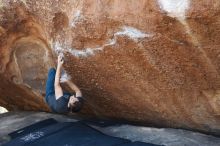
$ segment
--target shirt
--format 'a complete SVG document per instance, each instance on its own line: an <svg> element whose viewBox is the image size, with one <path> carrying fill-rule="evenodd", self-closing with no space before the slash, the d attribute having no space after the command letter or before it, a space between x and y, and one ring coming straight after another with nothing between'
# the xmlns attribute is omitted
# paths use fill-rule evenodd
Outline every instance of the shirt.
<svg viewBox="0 0 220 146"><path fill-rule="evenodd" d="M58 99L56 100L55 94L53 94L49 95L46 99L46 101L52 111L58 113L68 113L69 111L68 105L69 99L71 95L72 94L66 93L64 93L64 95Z"/></svg>

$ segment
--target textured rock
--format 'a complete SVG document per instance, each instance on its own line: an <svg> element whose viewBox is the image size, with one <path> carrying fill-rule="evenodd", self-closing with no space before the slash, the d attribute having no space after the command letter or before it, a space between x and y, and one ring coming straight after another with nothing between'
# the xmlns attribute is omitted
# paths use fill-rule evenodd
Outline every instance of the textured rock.
<svg viewBox="0 0 220 146"><path fill-rule="evenodd" d="M45 82L47 69L54 64L56 53L61 52L65 54L65 69L71 76L73 81L80 86L87 100L83 113L109 118L122 119L160 126L188 128L208 132L212 132L220 135L220 75L220 59L219 55L220 39L220 0L151 0L147 1L143 0L119 0L68 0L64 1L44 0L33 1L29 0L18 1L14 0L1 0L0 5L0 65L1 77L0 89L1 95L0 104L12 110L20 109L31 110L48 110L43 100Z"/></svg>

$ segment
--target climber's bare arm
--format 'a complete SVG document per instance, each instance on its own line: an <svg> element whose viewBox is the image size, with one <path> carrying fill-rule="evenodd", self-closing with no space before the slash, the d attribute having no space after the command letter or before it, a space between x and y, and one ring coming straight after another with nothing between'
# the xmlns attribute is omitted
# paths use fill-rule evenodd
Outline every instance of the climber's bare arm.
<svg viewBox="0 0 220 146"><path fill-rule="evenodd" d="M75 91L76 95L76 97L82 97L82 93L81 90L71 81L69 80L66 82L71 89Z"/></svg>
<svg viewBox="0 0 220 146"><path fill-rule="evenodd" d="M63 96L63 91L60 85L60 79L61 69L64 61L63 60L61 56L59 54L58 59L58 61L56 62L58 62L56 71L55 80L54 86L55 88L55 94L56 100Z"/></svg>

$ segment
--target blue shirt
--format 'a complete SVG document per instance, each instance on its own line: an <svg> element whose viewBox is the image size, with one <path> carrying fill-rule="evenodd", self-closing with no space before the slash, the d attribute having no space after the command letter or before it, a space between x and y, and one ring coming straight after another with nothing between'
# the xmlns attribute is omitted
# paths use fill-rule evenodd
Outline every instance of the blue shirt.
<svg viewBox="0 0 220 146"><path fill-rule="evenodd" d="M63 96L56 100L55 94L50 94L47 98L46 96L46 101L52 111L58 113L68 113L69 111L68 105L69 99L71 95L72 94L66 93L65 92Z"/></svg>

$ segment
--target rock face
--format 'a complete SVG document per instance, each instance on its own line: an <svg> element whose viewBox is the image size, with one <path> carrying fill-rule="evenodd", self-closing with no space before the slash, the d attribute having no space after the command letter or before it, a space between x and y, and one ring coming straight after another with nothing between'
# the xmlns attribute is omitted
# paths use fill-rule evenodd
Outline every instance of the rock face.
<svg viewBox="0 0 220 146"><path fill-rule="evenodd" d="M79 0L67 0L63 1L45 0L1 0L0 5L0 67L1 77L0 90L0 105L12 110L48 110L43 100L47 70L54 65L57 53L63 53L65 57L65 69L71 76L73 81L81 88L86 99L86 104L82 113L103 117L133 121L160 126L185 128L220 134L220 53L220 0L214 0L139 0Z"/></svg>

